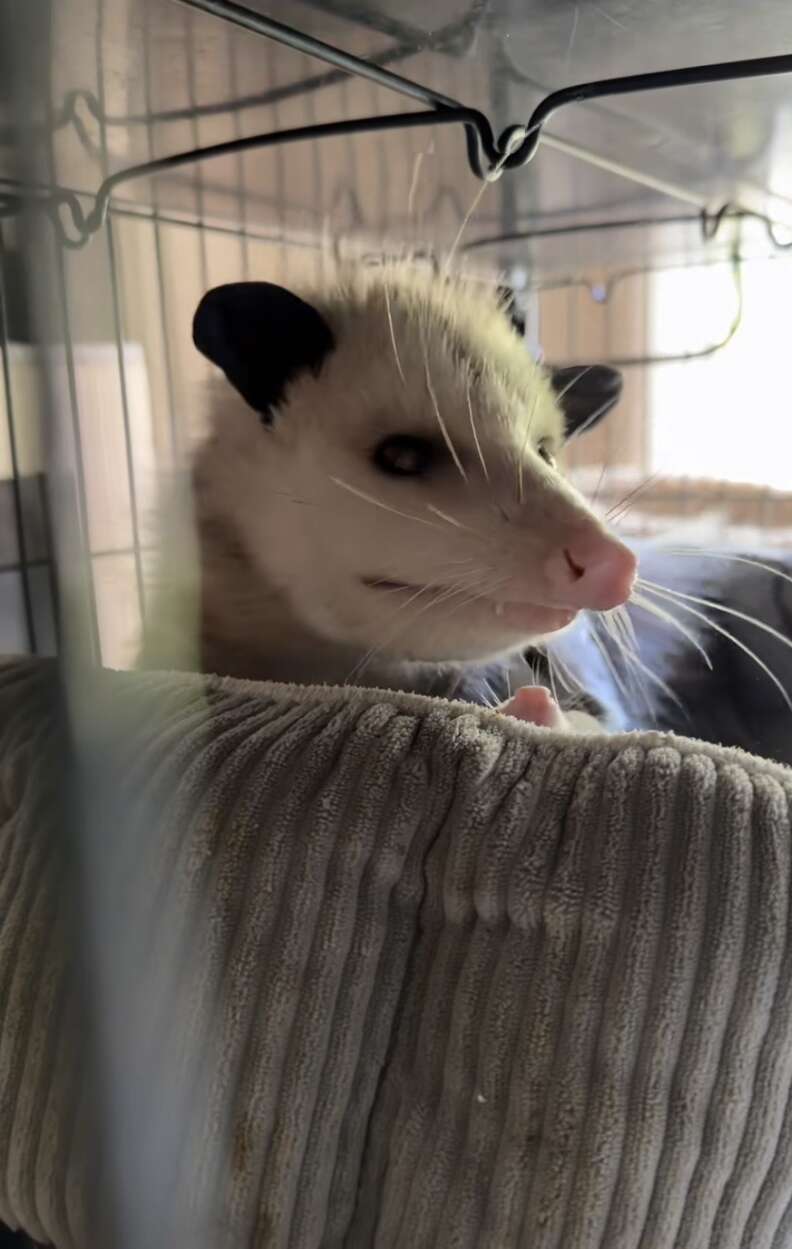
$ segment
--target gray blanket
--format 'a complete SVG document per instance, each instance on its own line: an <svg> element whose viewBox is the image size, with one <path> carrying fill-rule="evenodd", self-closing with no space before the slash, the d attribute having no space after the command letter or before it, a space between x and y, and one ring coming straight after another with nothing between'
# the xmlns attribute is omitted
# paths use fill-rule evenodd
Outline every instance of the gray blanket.
<svg viewBox="0 0 792 1249"><path fill-rule="evenodd" d="M164 674L93 674L71 707L81 767L72 790L49 664L26 660L0 668L0 1220L61 1249L98 1249L97 1219L116 1217L126 1247L310 1249L779 1249L792 1244L792 930L790 922L792 772L746 755L658 734L566 739L457 704L390 694L278 687ZM70 791L82 820L71 843L62 812ZM69 880L89 910L73 913Z"/></svg>

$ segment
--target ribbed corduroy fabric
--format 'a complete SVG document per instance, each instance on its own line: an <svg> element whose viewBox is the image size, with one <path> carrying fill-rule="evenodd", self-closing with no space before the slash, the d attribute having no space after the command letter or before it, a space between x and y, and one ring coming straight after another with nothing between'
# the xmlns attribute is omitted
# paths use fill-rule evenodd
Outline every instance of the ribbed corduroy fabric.
<svg viewBox="0 0 792 1249"><path fill-rule="evenodd" d="M93 830L76 855L92 905L87 967L94 967L93 1000L78 992L63 854L61 745L52 709L53 667L21 660L0 668L0 1220L60 1249L97 1249L90 1214L97 1188L112 1179L130 1249L592 1249L779 1249L792 1244L792 945L790 879L792 773L742 754L653 734L591 740L559 737L456 704L371 691L303 690L173 674L97 674L84 694L76 733L88 761L82 774L85 817ZM98 1006L100 1039L107 1043L104 1137L94 1138L83 1061L86 1000Z"/></svg>

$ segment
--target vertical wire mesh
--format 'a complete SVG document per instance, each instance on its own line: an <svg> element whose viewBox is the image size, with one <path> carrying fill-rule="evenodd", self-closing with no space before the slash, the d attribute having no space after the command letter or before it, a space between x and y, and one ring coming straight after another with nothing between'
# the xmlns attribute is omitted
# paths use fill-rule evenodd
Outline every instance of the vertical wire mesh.
<svg viewBox="0 0 792 1249"><path fill-rule="evenodd" d="M16 557L9 571L18 572L21 582L27 643L30 652L35 654L38 649L30 576L28 549L22 494L21 470L17 446L17 435L12 388L10 353L10 326L4 272L6 261L6 252L3 228L0 224L0 351L2 355L3 390L5 398L6 421L10 463L12 495L16 543Z"/></svg>
<svg viewBox="0 0 792 1249"><path fill-rule="evenodd" d="M137 597L138 616L142 619L145 611L145 591L139 527L138 498L128 396L120 292L112 216L109 215L103 232L106 243L111 293L112 313L124 438L126 479L129 493L131 530ZM109 175L108 142L104 119L107 114L107 95L105 87L104 38L105 16L105 0L97 0L96 43L96 63L98 94L100 109L99 138L103 179Z"/></svg>
<svg viewBox="0 0 792 1249"><path fill-rule="evenodd" d="M96 1001L93 993L91 903L87 882L88 844L101 823L91 821L91 792L85 784L88 749L76 740L74 714L89 663L92 670L98 651L88 565L90 548L86 540L84 482L79 461L80 442L63 258L54 252L46 224L23 200L17 224L17 243L20 260L18 300L25 305L35 400L24 405L22 419L41 424L38 476L47 473L45 497L53 499L52 553L63 594L63 657L42 689L45 700L35 736L35 788L30 796L37 814L38 851L18 847L27 871L34 864L36 905L27 918L44 941L55 942L69 967L69 993L58 1002L58 1052L74 1055L74 1066L87 1076L81 1091L79 1118L102 1154L103 1125L101 1115L95 1117ZM36 103L49 100L51 9L44 5L26 6L11 22L0 4L0 81L9 71L4 59L9 50L15 58L9 76L24 63L25 75L17 73L9 95L15 160L23 181L30 181L39 156L26 141L26 123ZM106 1193L96 1173L86 1196L95 1243L120 1243L104 1218ZM30 984L30 1002L47 996L46 976ZM8 319L3 315L4 361L10 363ZM16 380L12 363L4 372L13 401ZM55 1137L69 1132L77 1125L72 1121L53 1126ZM36 1045L49 1046L52 1039L40 1037ZM77 1035L68 1026L79 1019ZM37 1106L43 1124L46 1106ZM12 878L12 912L16 886Z"/></svg>
<svg viewBox="0 0 792 1249"><path fill-rule="evenodd" d="M88 508L84 464L84 456L75 370L69 299L64 255L60 248L56 247L55 269L56 295L61 324L66 383L65 399L73 448L74 470L73 481L75 489L74 504L80 542L82 577L88 599L87 621L89 630L87 642L92 662L101 663L101 640L95 586L91 561L91 545L88 521Z"/></svg>
<svg viewBox="0 0 792 1249"><path fill-rule="evenodd" d="M247 232L247 213L244 154L238 153L236 161L237 208L241 255L241 268L243 280L250 281L251 273L249 246ZM229 85L232 98L237 101L241 94L236 40L233 28L228 24L226 32L226 47L229 69ZM233 132L235 139L243 136L242 118L239 108L233 108L232 113Z"/></svg>
<svg viewBox="0 0 792 1249"><path fill-rule="evenodd" d="M163 347L170 441L170 463L178 461L181 442L178 428L172 363L168 330L167 305L163 277L163 243L158 208L158 194L156 178L151 185L151 209L154 239L155 265L157 277L158 313ZM142 67L144 102L147 118L151 117L154 105L152 92L151 69L151 41L150 0L148 0L142 35ZM153 122L148 121L146 127L148 159L153 161L157 155Z"/></svg>
<svg viewBox="0 0 792 1249"><path fill-rule="evenodd" d="M144 617L146 599L141 548L134 452L131 429L121 311L113 223L112 216L109 216L105 227L112 291L113 319L121 396L126 462L126 472L130 501L130 517L132 532L135 573L139 612Z"/></svg>
<svg viewBox="0 0 792 1249"><path fill-rule="evenodd" d="M63 357L63 369L56 378L58 385L58 409L55 422L63 427L50 431L53 438L58 435L58 449L52 448L54 457L59 454L68 460L70 469L62 478L63 502L67 499L77 541L73 553L78 565L77 577L86 596L85 613L87 637L83 639L83 646L92 663L101 663L101 641L95 588L91 563L91 548L80 417L74 363L74 353L65 258L63 250L54 238L49 252L52 263L53 287L52 294L57 306L53 322L60 325L60 332L54 336ZM45 100L48 128L48 149L49 177L53 184L58 184L58 165L55 140L56 129L52 96L48 89Z"/></svg>

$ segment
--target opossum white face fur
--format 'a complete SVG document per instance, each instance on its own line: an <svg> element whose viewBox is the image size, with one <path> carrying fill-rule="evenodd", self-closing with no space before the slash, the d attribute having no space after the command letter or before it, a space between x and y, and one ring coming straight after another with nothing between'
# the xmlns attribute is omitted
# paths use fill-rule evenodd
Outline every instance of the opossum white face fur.
<svg viewBox="0 0 792 1249"><path fill-rule="evenodd" d="M469 279L382 268L356 272L328 290L304 299L264 282L219 287L205 295L194 318L195 345L226 374L212 411L212 432L195 465L199 515L234 547L236 586L230 595L228 574L219 575L207 626L216 653L218 641L269 657L311 650L317 663L261 666L245 675L300 679L302 670L327 671L327 680L379 663L486 661L518 650L568 625L580 609L610 609L628 598L637 568L632 553L606 529L559 470L559 456L568 433L614 405L621 384L610 370L577 368L553 375L533 362L496 290ZM212 596L213 571L205 568L205 600Z"/></svg>

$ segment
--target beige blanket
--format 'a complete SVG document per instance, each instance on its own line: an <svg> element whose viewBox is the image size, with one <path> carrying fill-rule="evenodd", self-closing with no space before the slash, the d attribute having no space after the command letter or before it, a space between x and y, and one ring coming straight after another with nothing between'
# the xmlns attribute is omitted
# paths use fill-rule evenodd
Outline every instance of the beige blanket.
<svg viewBox="0 0 792 1249"><path fill-rule="evenodd" d="M111 1219L129 1249L429 1249L779 1249L792 1243L792 932L790 924L790 771L738 753L657 735L567 740L455 704L374 692L304 690L166 674L96 675L74 707L82 771L72 792L65 788L65 746L53 709L53 667L28 660L0 668L0 1220L60 1249L105 1249L98 1219ZM74 840L63 817L69 791L78 799Z"/></svg>

